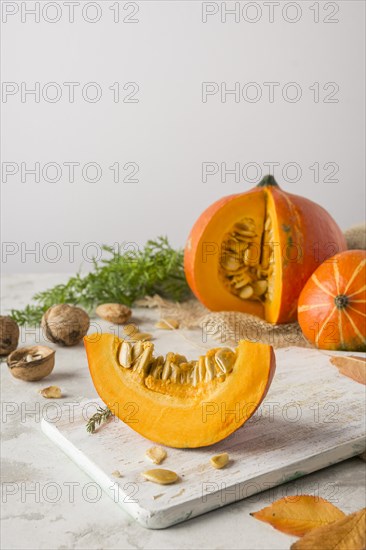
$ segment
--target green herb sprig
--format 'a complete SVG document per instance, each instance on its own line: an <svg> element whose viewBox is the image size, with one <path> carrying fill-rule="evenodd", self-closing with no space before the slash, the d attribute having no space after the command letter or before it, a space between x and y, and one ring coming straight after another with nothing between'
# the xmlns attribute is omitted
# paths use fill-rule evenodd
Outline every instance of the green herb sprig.
<svg viewBox="0 0 366 550"><path fill-rule="evenodd" d="M90 417L86 425L86 430L90 433L94 433L97 427L106 422L113 414L111 410L107 407L106 408L98 407L96 413Z"/></svg>
<svg viewBox="0 0 366 550"><path fill-rule="evenodd" d="M82 277L80 273L70 278L66 284L60 284L37 294L33 297L35 304L26 306L23 310L11 310L11 317L20 325L35 325L39 323L44 312L54 304L67 303L80 306L91 312L97 305L110 302L124 304L130 307L137 300L148 295L158 294L165 298L181 302L190 296L190 291L184 275L183 262L183 250L176 250L171 247L166 237L159 237L155 240L149 240L143 248L134 247L130 250L120 251L108 246L102 246L103 251L110 256L98 262L94 260L92 271Z"/></svg>

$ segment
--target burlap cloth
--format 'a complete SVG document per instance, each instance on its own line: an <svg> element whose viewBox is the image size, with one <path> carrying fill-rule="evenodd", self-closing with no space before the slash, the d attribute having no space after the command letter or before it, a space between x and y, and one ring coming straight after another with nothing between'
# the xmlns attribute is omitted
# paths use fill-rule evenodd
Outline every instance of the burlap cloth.
<svg viewBox="0 0 366 550"><path fill-rule="evenodd" d="M195 299L180 303L175 303L164 299L156 295L139 301L138 305L146 307L159 307L161 318L173 318L178 320L180 324L180 329L200 327L208 335L223 344L234 345L241 339L270 344L276 348L292 346L311 347L304 337L298 323L275 325L270 324L257 317L245 313L225 311L217 312L211 312ZM345 231L345 235L349 249L366 249L366 224L360 224Z"/></svg>

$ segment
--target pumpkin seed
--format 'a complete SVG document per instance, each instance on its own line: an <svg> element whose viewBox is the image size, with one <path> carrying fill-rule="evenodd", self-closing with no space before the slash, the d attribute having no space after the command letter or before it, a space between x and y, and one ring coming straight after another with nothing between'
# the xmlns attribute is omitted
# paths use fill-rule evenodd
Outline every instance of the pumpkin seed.
<svg viewBox="0 0 366 550"><path fill-rule="evenodd" d="M154 469L148 470L142 473L143 477L147 480L158 484L165 485L175 483L180 477L173 471L165 469L157 468L159 469Z"/></svg>
<svg viewBox="0 0 366 550"><path fill-rule="evenodd" d="M215 361L222 373L226 374L232 372L236 359L236 355L233 351L228 348L222 348L215 353Z"/></svg>
<svg viewBox="0 0 366 550"><path fill-rule="evenodd" d="M192 369L194 365L194 362L183 362L178 366L180 367L181 377L181 383L185 383L190 381Z"/></svg>
<svg viewBox="0 0 366 550"><path fill-rule="evenodd" d="M259 252L256 246L251 245L245 250L244 255L244 261L245 265L257 265L259 262Z"/></svg>
<svg viewBox="0 0 366 550"><path fill-rule="evenodd" d="M246 248L248 246L246 241L239 241L236 239L232 239L232 238L227 241L227 242L223 243L223 249L225 252L235 256L235 255L239 254L240 255Z"/></svg>
<svg viewBox="0 0 366 550"><path fill-rule="evenodd" d="M263 295L266 291L268 286L267 281L263 280L258 280L253 283L253 290L255 295L259 296Z"/></svg>
<svg viewBox="0 0 366 550"><path fill-rule="evenodd" d="M167 457L167 453L163 448L159 447L152 447L147 450L145 454L147 458L153 462L155 464L160 464Z"/></svg>
<svg viewBox="0 0 366 550"><path fill-rule="evenodd" d="M197 369L198 373L198 379L200 382L205 380L206 373L205 356L200 356L198 361L198 365Z"/></svg>
<svg viewBox="0 0 366 550"><path fill-rule="evenodd" d="M198 367L198 363L196 363L192 370L191 378L192 384L194 387L197 386L197 385L199 381Z"/></svg>
<svg viewBox="0 0 366 550"><path fill-rule="evenodd" d="M179 354L175 354L174 358L174 362L179 365L182 363L188 362L186 356Z"/></svg>
<svg viewBox="0 0 366 550"><path fill-rule="evenodd" d="M57 399L62 397L61 393L61 389L57 386L50 386L39 390L39 392L43 397L48 398L53 398Z"/></svg>
<svg viewBox="0 0 366 550"><path fill-rule="evenodd" d="M158 365L157 367L156 365L153 372L150 371L150 375L154 377L156 380L161 379L162 375L163 367L162 365Z"/></svg>
<svg viewBox="0 0 366 550"><path fill-rule="evenodd" d="M235 288L238 289L242 288L248 284L251 283L252 280L249 274L248 273L244 275L240 278L234 280L236 281L234 284Z"/></svg>
<svg viewBox="0 0 366 550"><path fill-rule="evenodd" d="M121 366L125 368L130 368L132 365L132 346L129 342L125 341L123 341L120 347L120 349L118 359Z"/></svg>
<svg viewBox="0 0 366 550"><path fill-rule="evenodd" d="M170 352L168 353L167 353L163 369L162 374L162 380L166 380L170 377L171 371L171 369L170 364L174 357L174 353Z"/></svg>
<svg viewBox="0 0 366 550"><path fill-rule="evenodd" d="M241 252L245 252L244 251L249 245L248 237L246 237L243 235L239 233L232 233L233 236L241 247L242 247Z"/></svg>
<svg viewBox="0 0 366 550"><path fill-rule="evenodd" d="M263 242L262 251L261 262L261 266L263 269L267 269L269 264L271 252L271 246L266 237L265 237Z"/></svg>
<svg viewBox="0 0 366 550"><path fill-rule="evenodd" d="M249 229L247 225L245 224L236 223L235 225L234 223L234 230L236 234L247 238L253 238L256 236L256 232L253 230Z"/></svg>
<svg viewBox="0 0 366 550"><path fill-rule="evenodd" d="M136 341L145 341L150 340L152 339L152 335L150 333L146 333L134 332L130 337L131 340Z"/></svg>
<svg viewBox="0 0 366 550"><path fill-rule="evenodd" d="M123 329L125 333L127 336L131 336L132 334L136 332L136 333L139 332L138 328L136 325L132 324L127 324L129 325L125 325Z"/></svg>
<svg viewBox="0 0 366 550"><path fill-rule="evenodd" d="M254 292L252 287L251 285L247 285L240 291L239 296L243 299L247 299L251 298Z"/></svg>
<svg viewBox="0 0 366 550"><path fill-rule="evenodd" d="M170 363L166 362L163 368L161 378L163 380L168 380L170 377L172 371Z"/></svg>
<svg viewBox="0 0 366 550"><path fill-rule="evenodd" d="M133 369L136 372L145 376L147 375L150 369L152 356L152 350L153 352L152 344L149 343L145 348L142 354L138 360L137 358L136 364Z"/></svg>
<svg viewBox="0 0 366 550"><path fill-rule="evenodd" d="M212 466L216 469L220 469L224 467L228 464L229 460L229 454L225 452L218 455L216 455L210 458L210 462Z"/></svg>
<svg viewBox="0 0 366 550"><path fill-rule="evenodd" d="M233 271L237 271L240 267L242 265L240 261L237 257L230 255L226 255L223 260L222 262L222 266L223 266L225 270L232 272Z"/></svg>
<svg viewBox="0 0 366 550"><path fill-rule="evenodd" d="M159 356L153 360L151 364L149 375L150 375L157 379L160 378L162 372L164 360L162 356Z"/></svg>
<svg viewBox="0 0 366 550"><path fill-rule="evenodd" d="M253 219L248 217L244 217L241 221L235 223L234 225L234 229L238 229L246 231L255 231L256 229L256 225Z"/></svg>
<svg viewBox="0 0 366 550"><path fill-rule="evenodd" d="M167 330L175 330L179 328L180 324L178 320L177 319L169 318L165 318L158 321L155 325L155 327L160 329Z"/></svg>
<svg viewBox="0 0 366 550"><path fill-rule="evenodd" d="M144 349L143 343L140 341L135 342L132 347L132 352L131 354L132 358L132 362L135 362L138 357L140 357Z"/></svg>
<svg viewBox="0 0 366 550"><path fill-rule="evenodd" d="M179 382L182 384L188 382L189 374L189 372L183 371L181 368L180 374L180 378Z"/></svg>
<svg viewBox="0 0 366 550"><path fill-rule="evenodd" d="M208 382L212 380L215 377L216 369L214 357L211 355L206 355L205 359L206 375L206 381Z"/></svg>
<svg viewBox="0 0 366 550"><path fill-rule="evenodd" d="M172 382L176 383L180 381L180 377L181 373L179 366L178 366L173 363L171 363L171 373L170 378Z"/></svg>
<svg viewBox="0 0 366 550"><path fill-rule="evenodd" d="M234 230L239 231L243 230L245 231L249 230L249 226L246 223L242 222L238 222L234 224Z"/></svg>

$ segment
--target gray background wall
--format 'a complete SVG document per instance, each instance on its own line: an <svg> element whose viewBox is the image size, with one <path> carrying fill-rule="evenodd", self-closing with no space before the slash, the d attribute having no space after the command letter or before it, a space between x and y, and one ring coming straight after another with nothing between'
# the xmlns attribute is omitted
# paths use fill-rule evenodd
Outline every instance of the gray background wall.
<svg viewBox="0 0 366 550"><path fill-rule="evenodd" d="M147 239L166 233L175 246L183 245L193 223L204 208L219 197L251 188L268 170L268 163L275 163L274 174L286 190L306 196L327 208L343 228L364 219L364 81L364 15L364 1L312 2L226 2L167 1L131 2L79 2L39 2L39 17L28 12L38 8L36 2L2 2L2 211L3 271L76 271L81 265L87 270L101 243L134 242L141 246ZM39 179L25 170L34 168L39 162ZM25 93L40 86L38 96ZM237 10L234 15L225 14L225 8ZM69 163L75 163L74 182ZM236 174L225 174L225 169L236 169ZM234 88L238 94L224 94ZM204 170L214 172L203 177Z"/></svg>

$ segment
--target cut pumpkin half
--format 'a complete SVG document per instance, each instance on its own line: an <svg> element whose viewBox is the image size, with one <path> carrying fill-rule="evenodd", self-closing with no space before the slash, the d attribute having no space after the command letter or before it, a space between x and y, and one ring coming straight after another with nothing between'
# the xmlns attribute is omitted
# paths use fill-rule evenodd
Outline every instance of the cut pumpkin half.
<svg viewBox="0 0 366 550"><path fill-rule="evenodd" d="M99 396L115 415L137 432L154 442L177 448L199 447L213 444L230 435L251 417L264 398L270 386L275 370L275 357L271 346L241 340L235 352L228 348L213 348L193 362L182 355L171 352L165 356L154 356L154 345L150 342L134 342L123 340L111 334L93 334L84 339L91 376Z"/></svg>
<svg viewBox="0 0 366 550"><path fill-rule="evenodd" d="M256 187L246 192L222 198L207 208L198 219L192 229L185 248L185 272L188 283L196 297L209 309L215 311L239 311L258 316L271 323L286 323L296 320L298 297L308 278L323 261L338 252L346 249L346 242L341 230L326 210L308 199L283 191L272 176L266 176Z"/></svg>

